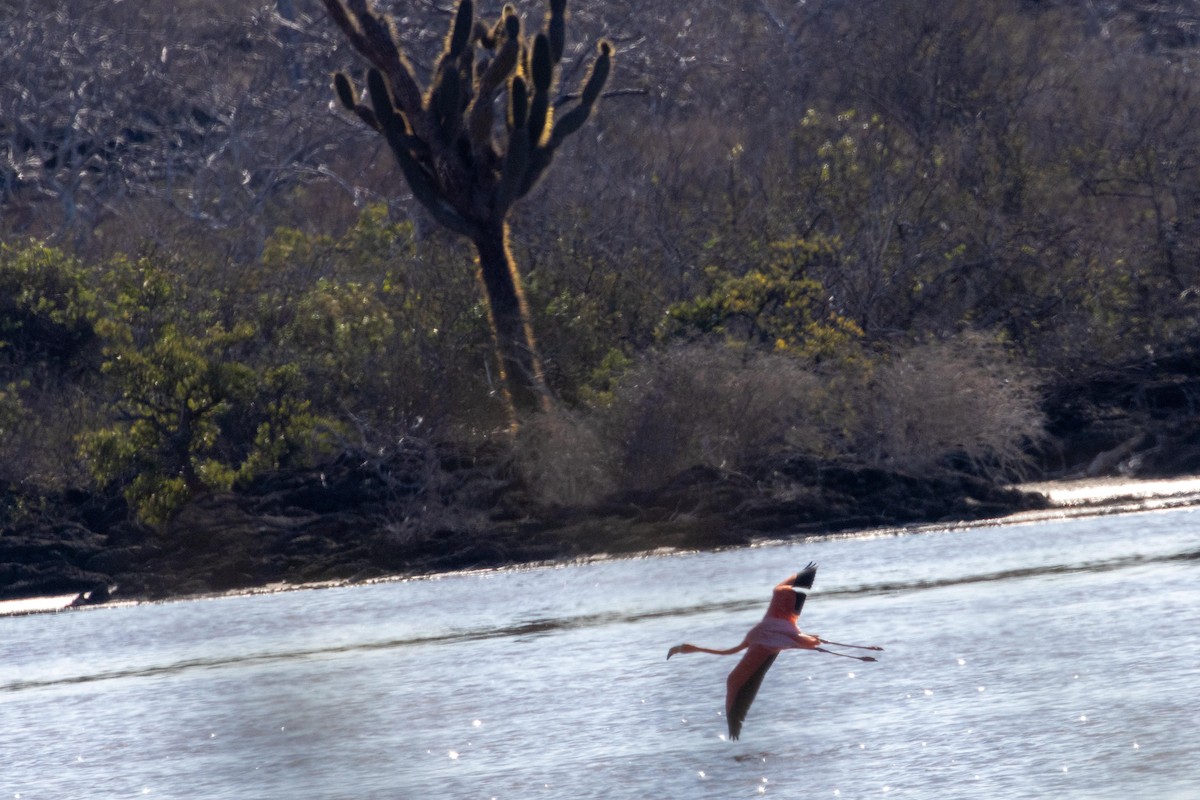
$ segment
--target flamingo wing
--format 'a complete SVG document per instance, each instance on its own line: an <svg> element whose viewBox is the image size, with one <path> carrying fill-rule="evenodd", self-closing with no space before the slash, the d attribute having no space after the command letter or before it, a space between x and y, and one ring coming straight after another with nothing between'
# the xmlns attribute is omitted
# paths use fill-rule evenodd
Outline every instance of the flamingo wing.
<svg viewBox="0 0 1200 800"><path fill-rule="evenodd" d="M727 678L726 716L731 740L737 740L743 723L765 675L777 657L779 651L753 644Z"/></svg>
<svg viewBox="0 0 1200 800"><path fill-rule="evenodd" d="M806 567L795 575L787 582L791 584L795 597L794 614L798 617L802 611L808 592L812 588L817 570L817 565L811 561Z"/></svg>

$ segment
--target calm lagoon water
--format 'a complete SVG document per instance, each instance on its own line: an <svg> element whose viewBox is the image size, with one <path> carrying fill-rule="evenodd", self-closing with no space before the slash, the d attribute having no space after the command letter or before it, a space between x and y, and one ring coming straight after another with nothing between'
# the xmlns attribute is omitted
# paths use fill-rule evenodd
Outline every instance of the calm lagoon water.
<svg viewBox="0 0 1200 800"><path fill-rule="evenodd" d="M1001 527L817 540L708 554L677 555L364 586L0 618L0 799L159 798L636 798L655 797L1197 798L1200 787L1200 511L1178 510ZM729 648L761 617L772 585L812 559L821 566L801 627L833 640L883 645L879 663L865 664L812 652L783 652L768 676L737 743L725 740L724 679L736 659L696 654L665 660L667 648L682 641Z"/></svg>

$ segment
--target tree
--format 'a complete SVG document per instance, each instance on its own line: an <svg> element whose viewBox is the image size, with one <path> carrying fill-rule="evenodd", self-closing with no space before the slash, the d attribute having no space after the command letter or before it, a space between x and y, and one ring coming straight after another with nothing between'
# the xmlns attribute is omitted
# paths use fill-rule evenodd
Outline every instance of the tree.
<svg viewBox="0 0 1200 800"><path fill-rule="evenodd" d="M516 265L509 247L508 215L514 203L532 190L566 137L580 129L594 108L609 74L613 46L602 39L594 62L571 109L560 116L555 110L556 73L564 51L566 0L550 0L544 30L531 37L523 35L521 19L510 4L493 27L475 19L472 0L460 0L453 23L427 89L422 91L399 45L392 20L368 8L366 0L323 0L330 14L356 50L372 64L366 77L370 105L362 103L351 79L342 72L335 76L335 87L342 104L385 137L416 199L445 227L468 238L475 246L480 279L486 294L505 392L515 415L546 409L550 400ZM502 93L508 98L506 118L501 126L495 122L496 104ZM497 127L505 142L497 142Z"/></svg>

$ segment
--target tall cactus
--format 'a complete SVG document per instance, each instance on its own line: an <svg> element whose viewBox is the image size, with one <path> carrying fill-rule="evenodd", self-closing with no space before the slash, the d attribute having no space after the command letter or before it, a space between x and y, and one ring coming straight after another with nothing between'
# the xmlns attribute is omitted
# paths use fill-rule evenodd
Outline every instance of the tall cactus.
<svg viewBox="0 0 1200 800"><path fill-rule="evenodd" d="M574 106L560 114L553 106L556 77L564 49L566 0L550 0L542 31L526 36L515 8L507 4L493 26L475 19L473 0L461 0L427 88L423 91L400 47L391 19L368 6L368 0L323 0L330 15L370 66L365 75L368 100L364 103L349 75L335 74L335 90L342 104L385 137L415 197L439 223L473 241L481 279L486 294L504 384L512 409L520 414L547 408L549 398L516 266L509 249L507 217L513 205L535 186L564 140L581 127L595 108L610 70L614 47L603 40ZM503 123L494 119L501 94L507 99Z"/></svg>

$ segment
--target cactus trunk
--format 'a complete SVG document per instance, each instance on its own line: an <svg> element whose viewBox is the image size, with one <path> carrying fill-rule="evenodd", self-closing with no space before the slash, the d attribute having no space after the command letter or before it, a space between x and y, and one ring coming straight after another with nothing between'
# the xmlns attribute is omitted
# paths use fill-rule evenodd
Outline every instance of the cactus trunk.
<svg viewBox="0 0 1200 800"><path fill-rule="evenodd" d="M518 416L548 409L549 395L528 317L528 311L522 291L517 266L508 248L508 225L501 223L484 227L473 239L478 256L479 276L487 297L491 320L504 386L513 409Z"/></svg>

